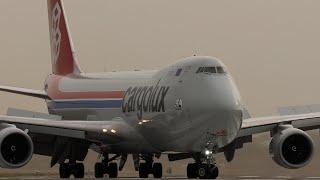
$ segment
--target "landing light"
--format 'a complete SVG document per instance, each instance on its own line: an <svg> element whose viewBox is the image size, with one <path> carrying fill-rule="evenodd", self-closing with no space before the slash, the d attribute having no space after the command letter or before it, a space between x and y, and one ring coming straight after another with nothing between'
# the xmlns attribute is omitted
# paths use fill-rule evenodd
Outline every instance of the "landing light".
<svg viewBox="0 0 320 180"><path fill-rule="evenodd" d="M113 129L111 129L111 132L115 134L117 131Z"/></svg>
<svg viewBox="0 0 320 180"><path fill-rule="evenodd" d="M205 150L205 155L211 155L212 153L213 152L209 150Z"/></svg>
<svg viewBox="0 0 320 180"><path fill-rule="evenodd" d="M101 130L105 133L107 133L109 131L106 129Z"/></svg>
<svg viewBox="0 0 320 180"><path fill-rule="evenodd" d="M139 125L143 125L145 123L149 123L153 121L151 120L142 120L138 122Z"/></svg>

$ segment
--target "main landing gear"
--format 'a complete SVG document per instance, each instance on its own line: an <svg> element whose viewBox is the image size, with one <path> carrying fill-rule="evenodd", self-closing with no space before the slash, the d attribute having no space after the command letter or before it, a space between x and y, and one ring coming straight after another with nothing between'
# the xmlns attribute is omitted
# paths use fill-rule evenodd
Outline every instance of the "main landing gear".
<svg viewBox="0 0 320 180"><path fill-rule="evenodd" d="M116 155L113 157L109 159L108 154L104 153L103 155L103 159L101 163L96 163L95 166L95 177L98 178L103 178L105 174L108 174L109 176L109 178L117 178L118 176L118 164L116 163L112 163L112 161L116 159L121 156L120 155Z"/></svg>
<svg viewBox="0 0 320 180"><path fill-rule="evenodd" d="M163 171L162 164L160 163L154 163L153 159L153 155L151 154L143 154L145 155L141 155L141 159L145 161L144 163L140 163L139 166L139 177L142 178L148 178L149 174L153 174L153 177L156 178L162 178Z"/></svg>
<svg viewBox="0 0 320 180"><path fill-rule="evenodd" d="M70 178L71 174L72 176L73 174L74 178L84 178L84 167L83 163L72 163L68 162L70 163L64 163L60 164L59 170L60 178Z"/></svg>

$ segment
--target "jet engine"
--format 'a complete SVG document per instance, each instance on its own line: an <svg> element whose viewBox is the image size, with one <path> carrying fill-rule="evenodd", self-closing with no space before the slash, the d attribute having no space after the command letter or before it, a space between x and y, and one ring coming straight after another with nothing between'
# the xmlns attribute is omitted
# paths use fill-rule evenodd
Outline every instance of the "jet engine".
<svg viewBox="0 0 320 180"><path fill-rule="evenodd" d="M279 127L275 134L274 134L269 147L270 154L271 154L274 161L281 166L290 169L295 169L303 167L307 165L311 160L313 155L314 149L314 145L312 140L310 136L302 130L294 128L289 125L279 126Z"/></svg>
<svg viewBox="0 0 320 180"><path fill-rule="evenodd" d="M4 168L8 168L12 169L21 167L27 164L31 159L33 155L33 144L32 140L29 135L25 132L19 129L14 126L9 125L0 130L0 167Z"/></svg>

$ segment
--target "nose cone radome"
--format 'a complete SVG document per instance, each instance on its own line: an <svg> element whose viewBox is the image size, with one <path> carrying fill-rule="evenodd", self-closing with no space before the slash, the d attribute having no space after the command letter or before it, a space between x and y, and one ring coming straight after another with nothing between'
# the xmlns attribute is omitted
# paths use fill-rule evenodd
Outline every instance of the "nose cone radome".
<svg viewBox="0 0 320 180"><path fill-rule="evenodd" d="M222 76L210 77L202 79L198 81L192 86L184 90L190 92L187 94L192 94L189 98L191 104L189 106L195 120L204 125L204 131L208 131L209 134L222 133L224 134L218 138L218 144L220 148L232 142L237 135L242 123L242 110L239 93L237 89L230 76L226 75Z"/></svg>
<svg viewBox="0 0 320 180"><path fill-rule="evenodd" d="M186 120L188 119L192 126L197 128L196 132L200 132L199 139L205 131L207 134L219 134L218 143L219 147L223 147L231 142L236 138L242 123L242 111L240 95L236 86L223 63L215 58L207 57L191 57L182 62L186 70L182 76L176 91L177 97L183 101L183 110L181 114ZM195 145L195 147L202 147L201 143L206 143L204 137L203 141L199 140L199 146ZM191 136L195 137L196 135Z"/></svg>
<svg viewBox="0 0 320 180"><path fill-rule="evenodd" d="M231 78L227 76L223 76L219 77L213 77L209 79L203 79L190 86L186 91L190 91L191 95L190 100L195 103L194 107L200 110L205 110L205 111L209 110L216 111L227 111L240 110L241 108L240 101L240 97L238 91Z"/></svg>
<svg viewBox="0 0 320 180"><path fill-rule="evenodd" d="M220 82L213 84L209 85L211 86L208 90L208 98L211 104L211 107L219 111L219 110L224 111L236 111L241 109L240 102L240 97L237 89L234 85L231 79L226 79L222 80L215 80Z"/></svg>

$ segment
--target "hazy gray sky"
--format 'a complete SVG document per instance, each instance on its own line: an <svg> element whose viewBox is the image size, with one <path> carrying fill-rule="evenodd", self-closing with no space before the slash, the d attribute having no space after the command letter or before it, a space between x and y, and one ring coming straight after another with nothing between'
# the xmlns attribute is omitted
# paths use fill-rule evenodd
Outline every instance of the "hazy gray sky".
<svg viewBox="0 0 320 180"><path fill-rule="evenodd" d="M158 69L181 58L195 54L214 56L220 59L227 65L240 89L243 100L254 115L267 115L273 113L278 106L311 104L320 102L320 73L319 69L320 49L320 0L243 0L239 1L223 0L157 0L65 0L65 6L80 64L86 72L139 69ZM13 85L41 89L44 79L51 70L49 49L46 1L42 0L23 1L19 0L0 0L0 84ZM30 98L0 93L0 111L4 112L8 106L44 111L44 102Z"/></svg>

